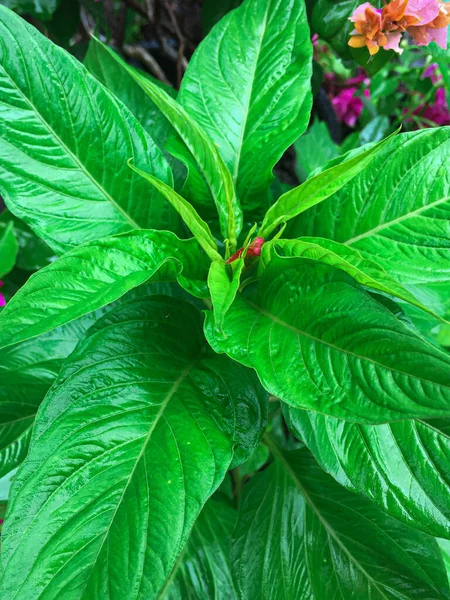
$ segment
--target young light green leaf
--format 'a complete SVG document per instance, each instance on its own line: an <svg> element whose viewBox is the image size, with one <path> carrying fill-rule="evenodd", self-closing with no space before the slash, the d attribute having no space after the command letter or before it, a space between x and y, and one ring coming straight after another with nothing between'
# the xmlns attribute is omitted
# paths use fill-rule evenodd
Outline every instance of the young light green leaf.
<svg viewBox="0 0 450 600"><path fill-rule="evenodd" d="M83 317L61 328L34 339L23 342L2 350L0 354L0 478L20 465L27 454L36 412L45 395L56 378L64 361L74 349L78 341L95 321L95 314Z"/></svg>
<svg viewBox="0 0 450 600"><path fill-rule="evenodd" d="M319 468L307 450L285 451L270 443L275 462L261 473L257 474L244 489L235 530L232 551L232 569L241 598L260 600L357 600L420 600L424 598L443 600L449 597L450 592L442 557L435 539L411 528L386 515L371 502L345 490Z"/></svg>
<svg viewBox="0 0 450 600"><path fill-rule="evenodd" d="M145 179L163 195L180 215L184 222L197 240L199 244L212 261L218 260L222 260L220 255L217 250L217 245L212 235L207 223L202 220L192 205L170 187L160 180L129 162L129 167Z"/></svg>
<svg viewBox="0 0 450 600"><path fill-rule="evenodd" d="M208 297L206 281L210 263L194 239L180 240L172 232L152 231L133 232L90 242L69 252L55 262L34 274L12 299L0 314L0 349L42 334L112 302L130 290L150 280L176 280L193 295L200 297Z"/></svg>
<svg viewBox="0 0 450 600"><path fill-rule="evenodd" d="M142 88L130 74L131 66L125 68L124 63L114 57L113 51L108 48L94 37L90 41L84 64L89 71L119 99L125 104L141 124L145 130L157 144L162 151L171 131L171 127L159 109L149 98ZM162 88L175 99L177 93L175 89L168 86L142 72L137 71L141 76L146 77Z"/></svg>
<svg viewBox="0 0 450 600"><path fill-rule="evenodd" d="M235 524L237 513L225 499L216 495L207 502L195 523L185 547L177 560L172 572L159 596L163 600L212 600L238 600L231 572L230 554L231 550L231 535Z"/></svg>
<svg viewBox="0 0 450 600"><path fill-rule="evenodd" d="M439 318L436 314L425 306L400 284L394 279L379 265L373 260L366 259L355 249L324 238L311 238L307 237L294 240L281 240L271 241L263 245L260 266L261 273L274 256L301 257L319 261L345 271L363 285L391 295L424 310L433 316Z"/></svg>
<svg viewBox="0 0 450 600"><path fill-rule="evenodd" d="M230 240L231 246L236 245L236 240L242 228L242 210L236 195L230 173L224 164L216 148L198 125L177 102L158 86L148 79L139 74L136 70L130 68L116 55L109 48L105 47L108 52L127 69L131 76L141 87L154 104L160 109L181 138L190 157L189 160L195 162L208 186L217 208L222 235Z"/></svg>
<svg viewBox="0 0 450 600"><path fill-rule="evenodd" d="M312 99L310 79L312 71L312 47L304 0L245 0L241 6L224 17L212 30L194 53L182 82L178 101L217 145L237 187L238 196L246 210L268 205L268 189L273 179L272 170L286 149L298 138L308 125Z"/></svg>
<svg viewBox="0 0 450 600"><path fill-rule="evenodd" d="M192 527L206 501L219 486L229 468L245 460L257 445L266 423L267 397L254 374L224 357L212 355L203 337L201 313L187 303L165 297L153 297L126 304L112 311L90 331L86 339L77 348L39 409L29 455L14 479L6 522L2 534L2 574L0 598L12 598L18 595L31 600L59 597L117 599L136 597L156 600L187 540Z"/></svg>
<svg viewBox="0 0 450 600"><path fill-rule="evenodd" d="M327 265L299 258L275 258L263 273L258 288L246 296L239 295L227 313L221 333L215 326L213 316L208 313L205 329L208 340L216 351L224 352L237 361L256 370L267 391L295 407L308 409L355 422L375 424L402 419L450 416L450 355L415 334L411 329L361 288L357 282L344 272Z"/></svg>
<svg viewBox="0 0 450 600"><path fill-rule="evenodd" d="M10 221L6 223L0 223L0 278L10 272L13 268L15 264L18 250L18 243L15 234L13 221Z"/></svg>
<svg viewBox="0 0 450 600"><path fill-rule="evenodd" d="M140 228L158 228L176 230L179 226L179 217L155 189L150 191L145 182L128 168L126 161L131 157L143 168L168 184L172 184L172 173L160 150L125 106L114 98L75 58L53 44L19 16L0 6L0 100L2 107L0 118L0 192L10 210L24 221L58 253L63 253L80 244L109 235Z"/></svg>
<svg viewBox="0 0 450 600"><path fill-rule="evenodd" d="M283 405L283 412L291 431L309 447L321 467L346 488L364 495L392 516L415 528L434 536L450 538L450 478L448 472L448 462L450 458L450 419L440 419L429 421L406 420L375 426L350 423L314 412L296 409Z"/></svg>
<svg viewBox="0 0 450 600"><path fill-rule="evenodd" d="M422 289L424 299L418 298L423 302L428 297L427 306L444 316L449 297L448 286L450 267L450 180L447 176L447 162L450 151L450 128L443 127L401 134L389 142L364 171L325 201L298 217L288 227L288 237L309 236L329 238L358 250L364 257L372 258L385 269L387 273L404 285L415 295Z"/></svg>
<svg viewBox="0 0 450 600"><path fill-rule="evenodd" d="M223 322L227 312L234 301L239 288L241 275L245 265L244 258L239 258L234 264L234 269L223 261L212 261L208 276L208 285L210 292L214 313L215 323L219 330L222 330Z"/></svg>
<svg viewBox="0 0 450 600"><path fill-rule="evenodd" d="M279 226L327 199L368 166L376 155L391 141L392 135L388 138L351 158L327 169L312 177L299 186L282 195L277 201L267 212L259 232L260 236L266 238Z"/></svg>

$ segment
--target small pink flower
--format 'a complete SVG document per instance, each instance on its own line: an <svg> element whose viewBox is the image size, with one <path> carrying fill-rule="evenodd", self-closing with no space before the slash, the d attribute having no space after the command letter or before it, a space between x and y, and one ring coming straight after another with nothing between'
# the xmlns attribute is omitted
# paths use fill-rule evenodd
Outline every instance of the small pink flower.
<svg viewBox="0 0 450 600"><path fill-rule="evenodd" d="M418 26L431 23L439 14L440 8L440 0L409 0L407 4L406 13L408 15L416 18Z"/></svg>
<svg viewBox="0 0 450 600"><path fill-rule="evenodd" d="M438 63L431 63L424 72L422 76L422 79L430 78L434 84L441 79L441 76L435 74L438 67Z"/></svg>
<svg viewBox="0 0 450 600"><path fill-rule="evenodd" d="M443 126L450 125L450 114L447 103L445 89L440 87L436 92L435 99L434 103L426 107L422 114L423 117L439 126Z"/></svg>
<svg viewBox="0 0 450 600"><path fill-rule="evenodd" d="M434 41L439 46L445 50L447 47L447 33L450 22L450 7L440 0L409 0L407 12L418 19L418 23L407 28L408 33L410 34L416 44L420 46L425 46Z"/></svg>
<svg viewBox="0 0 450 600"><path fill-rule="evenodd" d="M341 90L331 101L339 120L341 121L350 127L354 127L362 112L364 104L361 98L354 95L358 91L358 87L350 87ZM369 97L369 90L365 89L364 92L364 96Z"/></svg>
<svg viewBox="0 0 450 600"><path fill-rule="evenodd" d="M0 307L2 307L6 306L6 301L4 296L1 292L0 295ZM0 280L0 288L4 285L3 281Z"/></svg>

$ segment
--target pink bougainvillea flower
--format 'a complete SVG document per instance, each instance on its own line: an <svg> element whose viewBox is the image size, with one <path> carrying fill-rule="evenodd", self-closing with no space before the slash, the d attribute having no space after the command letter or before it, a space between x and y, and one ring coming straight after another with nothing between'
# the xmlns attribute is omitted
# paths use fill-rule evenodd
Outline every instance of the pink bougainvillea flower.
<svg viewBox="0 0 450 600"><path fill-rule="evenodd" d="M367 46L370 54L373 55L379 51L379 48L384 46L387 42L387 38L381 30L382 26L382 14L368 2L362 4L355 10L350 19L354 24L355 28L352 32L348 45L354 48L360 48Z"/></svg>
<svg viewBox="0 0 450 600"><path fill-rule="evenodd" d="M407 15L416 18L416 25L423 25L431 23L439 14L440 10L440 0L409 0L407 4L406 13Z"/></svg>
<svg viewBox="0 0 450 600"><path fill-rule="evenodd" d="M423 79L430 78L433 83L435 83L440 80L441 77L436 74L437 69L439 64L435 63L431 63L424 72L422 76Z"/></svg>
<svg viewBox="0 0 450 600"><path fill-rule="evenodd" d="M421 46L425 46L434 41L439 46L445 50L447 47L447 33L450 22L450 7L443 2L438 0L429 0L425 6L425 0L409 0L407 11L411 11L419 17L418 24L408 27L407 30L417 45ZM421 6L420 10L415 7L420 4Z"/></svg>
<svg viewBox="0 0 450 600"><path fill-rule="evenodd" d="M354 127L362 112L364 104L361 98L355 95L358 91L358 87L349 87L341 90L331 101L339 120L350 127ZM366 89L363 93L367 98L369 95L369 90Z"/></svg>
<svg viewBox="0 0 450 600"><path fill-rule="evenodd" d="M402 32L395 32L393 33L388 33L387 36L387 43L383 46L387 50L392 50L399 54L400 54L404 51L399 47L402 36Z"/></svg>
<svg viewBox="0 0 450 600"><path fill-rule="evenodd" d="M2 293L0 291L0 307L2 307L6 306L6 302L4 297ZM3 285L3 281L0 280L0 289Z"/></svg>
<svg viewBox="0 0 450 600"><path fill-rule="evenodd" d="M386 33L397 31L402 32L408 27L419 23L419 18L416 16L407 12L407 8L409 5L409 0L393 0L382 8L382 30Z"/></svg>
<svg viewBox="0 0 450 600"><path fill-rule="evenodd" d="M450 114L449 109L447 103L445 89L440 87L436 92L434 103L431 105L426 106L422 113L422 115L426 120L430 121L439 126L445 126L450 125Z"/></svg>

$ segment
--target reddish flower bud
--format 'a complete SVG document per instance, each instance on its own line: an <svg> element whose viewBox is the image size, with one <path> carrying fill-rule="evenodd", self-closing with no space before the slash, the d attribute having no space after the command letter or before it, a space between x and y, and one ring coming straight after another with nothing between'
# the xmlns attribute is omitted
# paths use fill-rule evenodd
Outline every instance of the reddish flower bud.
<svg viewBox="0 0 450 600"><path fill-rule="evenodd" d="M255 257L260 256L262 247L265 242L264 238L258 236L249 246L247 250L246 257ZM229 264L240 258L243 254L244 248L241 248L235 252L225 263Z"/></svg>

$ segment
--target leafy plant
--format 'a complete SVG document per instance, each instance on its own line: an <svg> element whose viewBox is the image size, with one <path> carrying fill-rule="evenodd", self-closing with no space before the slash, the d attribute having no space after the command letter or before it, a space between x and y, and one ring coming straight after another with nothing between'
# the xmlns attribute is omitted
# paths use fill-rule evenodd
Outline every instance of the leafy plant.
<svg viewBox="0 0 450 600"><path fill-rule="evenodd" d="M93 38L84 66L9 10L0 6L0 189L9 211L0 220L1 276L11 271L23 252L22 270L35 271L0 312L0 478L13 478L2 538L0 597L8 600L197 598L288 599L450 599L445 563L450 537L450 356L429 332L434 327L448 332L450 252L448 155L450 151L450 127L398 134L345 154L332 150L324 167L307 156L301 184L274 199L272 186L275 163L308 127L311 107L312 46L304 1L246 0L215 25L193 56L176 97ZM26 261L26 247L40 236L38 261ZM296 144L298 153L314 151L314 135Z"/></svg>

